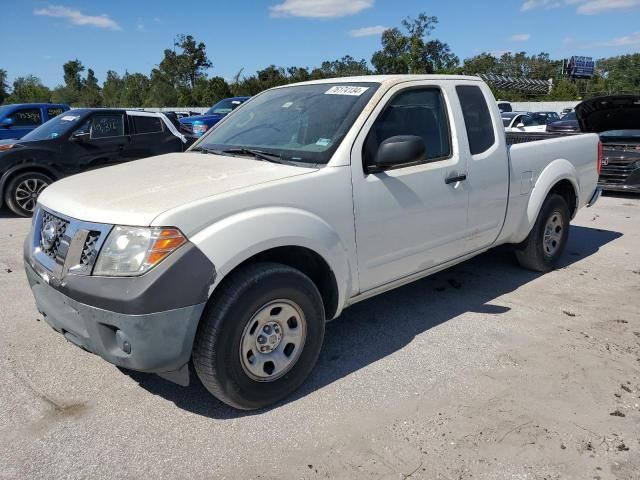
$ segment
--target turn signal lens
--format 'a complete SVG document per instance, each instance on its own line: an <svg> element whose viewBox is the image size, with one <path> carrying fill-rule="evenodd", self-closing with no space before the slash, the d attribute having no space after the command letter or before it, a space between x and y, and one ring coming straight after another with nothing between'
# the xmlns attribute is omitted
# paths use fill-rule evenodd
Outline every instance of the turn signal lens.
<svg viewBox="0 0 640 480"><path fill-rule="evenodd" d="M13 144L2 144L4 145L0 145L0 151L5 151L10 149L15 145Z"/></svg>

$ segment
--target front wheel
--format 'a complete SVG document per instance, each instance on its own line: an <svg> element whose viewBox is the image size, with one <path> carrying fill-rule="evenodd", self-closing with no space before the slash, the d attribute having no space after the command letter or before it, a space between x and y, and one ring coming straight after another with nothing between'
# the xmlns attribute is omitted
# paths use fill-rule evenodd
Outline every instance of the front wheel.
<svg viewBox="0 0 640 480"><path fill-rule="evenodd" d="M36 172L25 172L17 175L8 182L5 196L5 200L7 205L11 211L20 216L29 217L33 214L38 197L43 190L52 183L52 179L46 175Z"/></svg>
<svg viewBox="0 0 640 480"><path fill-rule="evenodd" d="M525 241L517 247L515 252L517 259L522 266L533 271L544 272L551 271L557 264L567 244L570 225L570 213L566 201L561 195L551 194L545 199L537 219L531 231Z"/></svg>
<svg viewBox="0 0 640 480"><path fill-rule="evenodd" d="M243 268L226 280L203 315L196 337L193 353L193 363L198 376L209 392L222 401L235 408L249 410L267 406L289 395L303 383L315 365L322 345L325 323L324 308L321 297L314 283L302 272L284 265L272 263L257 263Z"/></svg>

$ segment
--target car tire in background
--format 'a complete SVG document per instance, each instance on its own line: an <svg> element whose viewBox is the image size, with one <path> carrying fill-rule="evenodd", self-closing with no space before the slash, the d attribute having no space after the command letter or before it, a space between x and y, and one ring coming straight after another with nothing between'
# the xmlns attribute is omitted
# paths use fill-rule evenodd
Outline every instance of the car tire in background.
<svg viewBox="0 0 640 480"><path fill-rule="evenodd" d="M534 271L543 272L551 271L557 264L567 244L570 225L570 213L566 201L562 196L555 194L550 194L544 201L536 221L526 240L515 248L516 257L521 266Z"/></svg>
<svg viewBox="0 0 640 480"><path fill-rule="evenodd" d="M5 189L5 202L11 211L20 216L29 217L33 214L38 197L43 190L53 182L52 178L44 174L37 172L26 172L19 173L9 180Z"/></svg>
<svg viewBox="0 0 640 480"><path fill-rule="evenodd" d="M321 349L325 327L325 313L321 295L313 282L303 273L286 265L266 262L248 265L231 274L215 292L201 319L193 351L193 363L198 376L207 390L223 402L237 409L250 410L267 406L288 396L302 384L314 367Z"/></svg>

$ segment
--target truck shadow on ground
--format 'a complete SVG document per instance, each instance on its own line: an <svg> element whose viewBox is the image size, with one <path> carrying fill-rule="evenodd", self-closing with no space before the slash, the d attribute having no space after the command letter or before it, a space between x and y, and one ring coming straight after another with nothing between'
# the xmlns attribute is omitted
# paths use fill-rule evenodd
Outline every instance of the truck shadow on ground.
<svg viewBox="0 0 640 480"><path fill-rule="evenodd" d="M228 419L259 414L295 401L320 389L405 347L418 335L466 312L473 312L496 315L509 311L508 307L491 304L493 300L537 279L541 274L525 270L518 266L510 249L506 247L499 247L468 261L434 275L354 305L345 311L339 319L327 325L323 349L316 367L305 384L289 398L269 408L248 412L235 410L212 397L192 373L192 384L186 388L173 384L154 375L131 372L125 372L148 391L175 403L178 407L199 415L219 419ZM572 225L569 243L558 268L567 268L579 261L594 254L602 247L620 237L621 233Z"/></svg>

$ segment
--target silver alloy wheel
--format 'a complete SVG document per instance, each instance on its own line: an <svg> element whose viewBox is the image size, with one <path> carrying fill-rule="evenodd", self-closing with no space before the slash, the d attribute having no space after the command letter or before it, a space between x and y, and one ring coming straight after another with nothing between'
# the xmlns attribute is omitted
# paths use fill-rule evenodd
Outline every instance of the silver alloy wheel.
<svg viewBox="0 0 640 480"><path fill-rule="evenodd" d="M293 300L279 299L269 303L258 309L246 326L240 341L240 360L245 373L254 380L264 382L270 382L276 380L286 374L296 363L303 349L306 337L306 318L301 308Z"/></svg>
<svg viewBox="0 0 640 480"><path fill-rule="evenodd" d="M545 226L543 244L544 254L549 257L552 257L560 247L562 239L564 227L563 217L559 211L553 211L549 217Z"/></svg>
<svg viewBox="0 0 640 480"><path fill-rule="evenodd" d="M44 180L37 178L27 178L20 183L17 187L14 195L14 199L18 206L26 211L33 212L39 195L49 184Z"/></svg>

